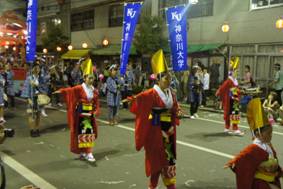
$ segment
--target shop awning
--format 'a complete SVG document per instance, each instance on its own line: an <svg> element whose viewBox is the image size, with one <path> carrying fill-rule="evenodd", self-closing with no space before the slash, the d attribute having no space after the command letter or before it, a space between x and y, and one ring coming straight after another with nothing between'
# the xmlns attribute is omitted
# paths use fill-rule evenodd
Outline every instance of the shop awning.
<svg viewBox="0 0 283 189"><path fill-rule="evenodd" d="M214 50L220 47L223 44L189 44L188 47L188 53L193 53L207 51Z"/></svg>
<svg viewBox="0 0 283 189"><path fill-rule="evenodd" d="M223 45L221 44L188 44L188 50L187 48L188 53L195 53L207 51L214 50L220 47L221 46ZM169 47L165 49L164 50L165 53L170 53L170 47Z"/></svg>
<svg viewBox="0 0 283 189"><path fill-rule="evenodd" d="M77 60L85 56L89 53L89 50L71 50L61 56L62 59L72 59Z"/></svg>
<svg viewBox="0 0 283 189"><path fill-rule="evenodd" d="M105 56L114 55L120 55L121 51L121 45L119 44L111 44L113 45L108 45L110 46L94 49L92 51L92 55L102 55L100 56L107 55ZM137 54L136 49L133 44L131 46L130 55L135 55Z"/></svg>

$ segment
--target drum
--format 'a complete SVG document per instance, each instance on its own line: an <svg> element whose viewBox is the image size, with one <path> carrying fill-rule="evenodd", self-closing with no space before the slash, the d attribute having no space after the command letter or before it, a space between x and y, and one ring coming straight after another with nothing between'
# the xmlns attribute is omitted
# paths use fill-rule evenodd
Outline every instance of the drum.
<svg viewBox="0 0 283 189"><path fill-rule="evenodd" d="M48 95L43 94L39 94L38 97L37 101L38 105L42 106L45 105L49 104L50 102L50 97L46 96Z"/></svg>

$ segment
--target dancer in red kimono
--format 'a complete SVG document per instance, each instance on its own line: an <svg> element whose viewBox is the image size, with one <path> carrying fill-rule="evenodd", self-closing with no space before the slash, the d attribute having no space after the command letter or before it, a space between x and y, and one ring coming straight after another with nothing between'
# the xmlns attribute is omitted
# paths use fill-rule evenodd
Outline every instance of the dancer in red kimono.
<svg viewBox="0 0 283 189"><path fill-rule="evenodd" d="M169 87L171 79L171 75L167 71L166 65L159 65L164 63L164 58L162 53L160 50L158 58L162 58L162 61L155 61L156 57L155 54L152 60L152 67L157 79L157 83L154 87L143 92L129 99L131 103L131 107L130 111L136 115L135 130L135 138L136 150L140 151L143 147L145 150L145 162L146 176L150 176L149 189L153 189L157 188L160 175L161 175L165 186L169 189L176 189L176 169L175 165L176 157L176 127L179 123L178 115L181 113L175 96Z"/></svg>
<svg viewBox="0 0 283 189"><path fill-rule="evenodd" d="M280 183L279 178L283 176L282 171L279 165L277 157L276 152L271 143L272 133L272 127L263 111L261 102L259 98L255 98L249 102L247 112L247 116L248 122L252 131L254 140L252 144L248 146L226 165L226 167L230 167L236 174L237 189L280 189Z"/></svg>
<svg viewBox="0 0 283 189"><path fill-rule="evenodd" d="M224 132L227 133L242 136L244 133L239 130L238 125L240 121L240 112L239 108L240 98L240 91L236 77L237 77L237 69L239 61L237 57L235 60L231 60L229 77L228 77L216 92L216 96L220 96L221 99L224 112L224 116L225 126ZM233 128L231 129L234 131L230 131L230 127L232 123Z"/></svg>
<svg viewBox="0 0 283 189"><path fill-rule="evenodd" d="M64 95L65 99L67 105L68 123L70 130L70 146L71 152L76 154L80 154L80 159L84 160L84 159L91 162L95 162L92 152L93 151L94 141L97 137L97 124L95 118L99 115L100 111L98 95L97 89L96 91L93 86L94 77L92 74L84 75L84 84L73 86L75 87L64 88L57 91L54 93L61 93Z"/></svg>

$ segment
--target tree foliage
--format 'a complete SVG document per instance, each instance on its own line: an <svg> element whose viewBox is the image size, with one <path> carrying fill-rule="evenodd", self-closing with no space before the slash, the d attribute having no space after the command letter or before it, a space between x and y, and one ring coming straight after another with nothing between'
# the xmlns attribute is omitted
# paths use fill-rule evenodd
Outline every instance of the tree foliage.
<svg viewBox="0 0 283 189"><path fill-rule="evenodd" d="M63 32L59 26L55 26L54 24L51 24L47 26L48 29L46 33L42 38L42 40L43 48L47 48L49 52L56 52L56 47L59 46L64 49L65 51L67 47L69 42L69 38L66 36L65 36Z"/></svg>
<svg viewBox="0 0 283 189"><path fill-rule="evenodd" d="M142 15L140 22L139 26L138 26L134 40L134 44L137 49L138 52L142 54L146 54L150 55L162 48L164 51L164 49L168 49L168 43L167 39L163 36L163 31L165 27L164 21L161 17L143 16Z"/></svg>

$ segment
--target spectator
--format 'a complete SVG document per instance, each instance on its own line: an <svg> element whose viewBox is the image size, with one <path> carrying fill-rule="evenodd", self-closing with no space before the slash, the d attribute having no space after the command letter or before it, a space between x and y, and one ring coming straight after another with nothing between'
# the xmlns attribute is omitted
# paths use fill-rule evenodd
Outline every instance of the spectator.
<svg viewBox="0 0 283 189"><path fill-rule="evenodd" d="M107 103L109 112L108 116L109 120L109 125L113 126L118 123L117 120L116 116L117 116L119 105L120 107L120 84L121 84L117 76L118 67L114 64L112 65L111 65L109 69L110 75L111 76L107 78Z"/></svg>
<svg viewBox="0 0 283 189"><path fill-rule="evenodd" d="M190 110L191 118L194 119L200 117L197 114L198 109L200 100L199 101L201 90L200 82L198 78L198 77L195 76L193 79L194 79L193 83L191 87L191 99L190 97L191 103Z"/></svg>
<svg viewBox="0 0 283 189"><path fill-rule="evenodd" d="M76 64L71 73L72 82L72 86L80 85L82 82L82 75L80 66L80 62L76 63Z"/></svg>
<svg viewBox="0 0 283 189"><path fill-rule="evenodd" d="M281 95L283 88L283 73L280 69L280 64L276 63L274 69L275 67L275 74L272 84L273 84L273 88L277 94L278 103L279 103L281 107L282 103L282 99Z"/></svg>
<svg viewBox="0 0 283 189"><path fill-rule="evenodd" d="M187 89L188 83L190 72L188 71L184 71L181 77L182 95L183 93L183 101L186 101L186 99L188 96L188 87Z"/></svg>
<svg viewBox="0 0 283 189"><path fill-rule="evenodd" d="M219 72L220 68L220 63L215 59L213 59L212 64L210 68L210 77L212 78L210 84L211 84L210 88L212 89L213 88L218 88L219 84L220 84L219 82L220 70Z"/></svg>
<svg viewBox="0 0 283 189"><path fill-rule="evenodd" d="M263 108L267 115L269 120L271 121L269 122L274 122L274 120L276 120L278 116L278 112L279 104L277 100L277 94L274 92L270 92L270 95L269 93L267 100L266 98L263 104Z"/></svg>
<svg viewBox="0 0 283 189"><path fill-rule="evenodd" d="M50 90L53 92L57 90L62 87L63 87L62 82L62 78L60 78L60 75L57 70L55 65L54 65L50 67L50 81L51 85L50 86ZM55 104L61 107L62 106L63 106L60 101L60 95L58 94L53 94L53 97L55 101ZM62 74L61 75L62 77Z"/></svg>
<svg viewBox="0 0 283 189"><path fill-rule="evenodd" d="M2 75L0 73L0 124L2 124L6 122L6 120L4 118L4 102L5 98L4 89L5 81Z"/></svg>
<svg viewBox="0 0 283 189"><path fill-rule="evenodd" d="M10 107L15 107L15 97L14 99L15 95L14 86L14 81L13 76L14 78L14 73L11 69L11 65L6 63L5 68L3 75L4 81L5 79L5 84L4 89L5 93L7 96L10 102L6 105L10 104L12 106Z"/></svg>
<svg viewBox="0 0 283 189"><path fill-rule="evenodd" d="M255 86L255 84L252 78L251 72L250 71L250 67L249 65L245 65L245 70L244 81L242 83L243 87L246 88L250 88Z"/></svg>
<svg viewBox="0 0 283 189"><path fill-rule="evenodd" d="M31 75L28 75L25 81L24 85L24 89L21 95L22 97L27 98L28 106L27 112L28 114L28 122L30 129L30 133L31 137L39 137L40 135L39 129L40 125L40 118L42 105L41 107L38 103L38 95L40 94L39 87L39 82L40 66L36 63L34 63L33 66Z"/></svg>
<svg viewBox="0 0 283 189"><path fill-rule="evenodd" d="M133 92L133 87L135 84L134 85L135 78L131 65L129 65L127 70L124 76L122 77L121 78L122 86L121 91L122 99L126 99L128 96L132 96ZM127 102L123 102L123 106L124 108L128 108L128 104Z"/></svg>
<svg viewBox="0 0 283 189"><path fill-rule="evenodd" d="M209 89L210 85L209 87L210 81L210 76L207 70L207 68L204 68L203 71L203 90L202 97L203 95L202 100L202 105L205 106L207 105L207 98L209 95L209 91L210 87Z"/></svg>

